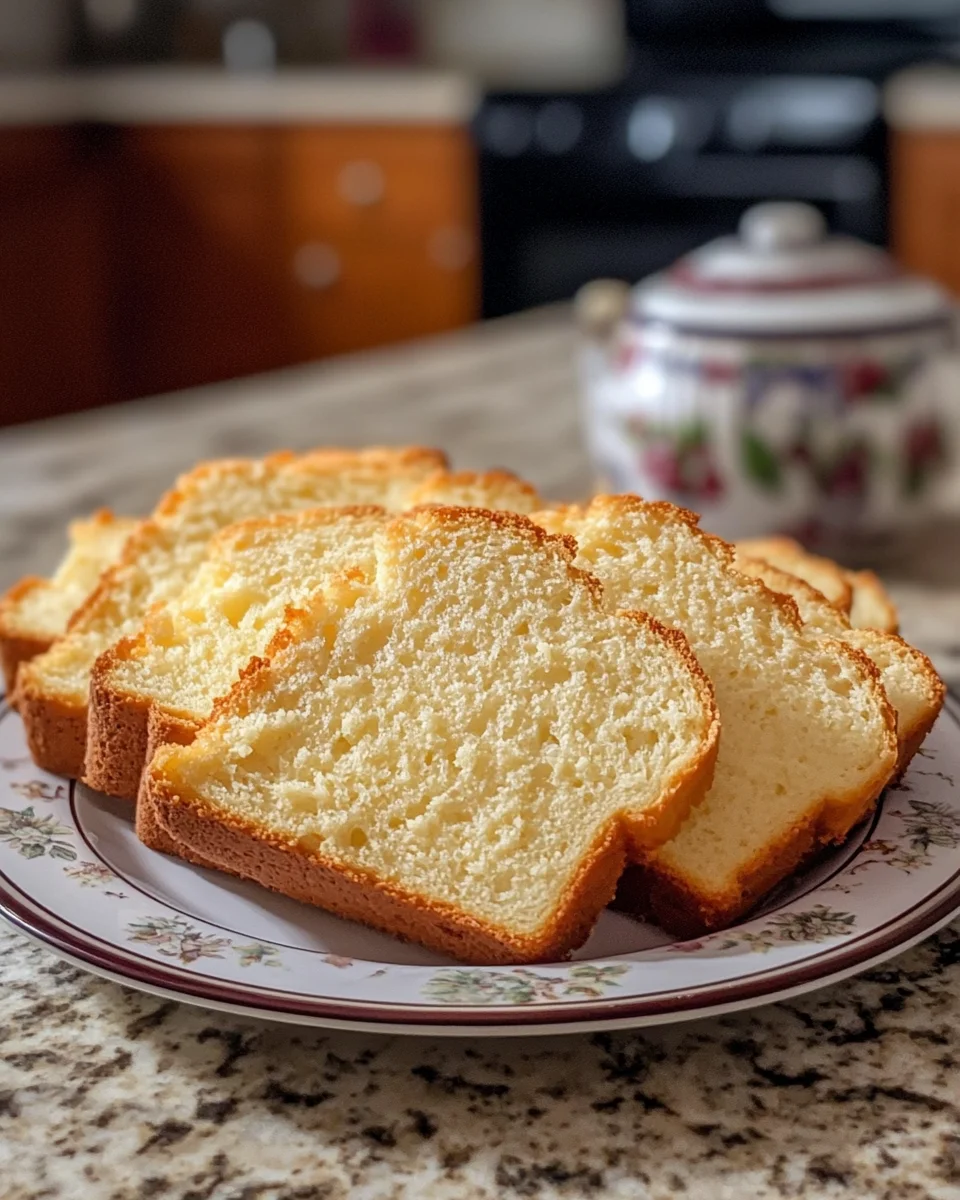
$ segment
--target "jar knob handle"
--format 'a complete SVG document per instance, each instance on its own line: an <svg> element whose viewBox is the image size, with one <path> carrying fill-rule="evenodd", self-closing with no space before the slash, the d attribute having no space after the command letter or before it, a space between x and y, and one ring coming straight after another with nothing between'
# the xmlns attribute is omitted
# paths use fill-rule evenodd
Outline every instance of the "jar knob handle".
<svg viewBox="0 0 960 1200"><path fill-rule="evenodd" d="M742 239L753 249L774 251L798 249L814 245L822 240L826 232L826 222L818 209L810 205L798 202L768 202L751 207L741 217L739 228Z"/></svg>
<svg viewBox="0 0 960 1200"><path fill-rule="evenodd" d="M574 299L574 309L577 322L582 332L589 337L602 341L607 341L628 308L632 288L624 281L612 279L598 279L584 285L577 292Z"/></svg>

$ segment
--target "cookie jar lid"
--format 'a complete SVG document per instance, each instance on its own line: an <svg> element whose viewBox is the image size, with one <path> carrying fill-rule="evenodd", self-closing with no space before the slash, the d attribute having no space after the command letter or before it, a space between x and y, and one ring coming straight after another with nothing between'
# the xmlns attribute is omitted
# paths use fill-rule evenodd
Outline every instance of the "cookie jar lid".
<svg viewBox="0 0 960 1200"><path fill-rule="evenodd" d="M866 333L876 330L892 331L941 323L950 318L950 303L945 293L933 282L904 274L884 251L851 237L829 234L819 210L802 203L775 202L756 205L741 217L738 235L716 239L678 261L673 267L640 283L634 291L632 310L636 317L699 333L734 336L788 336Z"/></svg>

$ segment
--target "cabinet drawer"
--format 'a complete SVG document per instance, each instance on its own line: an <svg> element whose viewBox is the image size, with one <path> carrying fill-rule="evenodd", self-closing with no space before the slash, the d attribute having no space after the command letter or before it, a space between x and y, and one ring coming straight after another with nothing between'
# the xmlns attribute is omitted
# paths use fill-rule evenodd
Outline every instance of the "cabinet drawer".
<svg viewBox="0 0 960 1200"><path fill-rule="evenodd" d="M361 244L310 243L298 249L299 262L293 264L291 300L291 326L296 329L303 359L412 338L461 326L476 318L478 278L475 254L457 264L452 256L445 266L437 261L429 246L386 252Z"/></svg>
<svg viewBox="0 0 960 1200"><path fill-rule="evenodd" d="M125 228L117 265L120 288L114 321L121 372L128 395L142 395L265 370L291 361L282 309L287 277L273 163L277 160L275 131L254 127L143 127L124 131L122 172L117 203Z"/></svg>
<svg viewBox="0 0 960 1200"><path fill-rule="evenodd" d="M284 161L289 218L295 236L376 239L454 222L476 223L476 174L472 145L465 131L453 129L324 129L289 130Z"/></svg>

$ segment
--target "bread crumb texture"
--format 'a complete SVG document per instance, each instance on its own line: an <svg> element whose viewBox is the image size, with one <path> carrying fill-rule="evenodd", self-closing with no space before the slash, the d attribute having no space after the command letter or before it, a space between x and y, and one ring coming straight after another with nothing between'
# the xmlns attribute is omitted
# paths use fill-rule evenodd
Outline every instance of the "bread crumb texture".
<svg viewBox="0 0 960 1200"><path fill-rule="evenodd" d="M745 558L738 553L736 563L739 570L761 580L772 590L792 598L807 629L825 636L836 637L864 652L878 669L885 692L896 714L900 755L897 770L902 771L939 714L945 697L945 688L928 657L896 635L872 625L857 628L852 612L849 620L807 582L762 561Z"/></svg>
<svg viewBox="0 0 960 1200"><path fill-rule="evenodd" d="M141 523L127 541L120 560L73 619L68 634L26 668L23 688L41 695L85 704L90 671L96 658L121 637L133 633L150 607L178 595L202 560L209 540L223 527L245 518L330 504L378 503L401 508L408 490L445 465L441 452L415 449L392 450L376 448L357 452L328 450L297 456L285 452L260 460L226 460L202 464L182 477L160 502L151 519Z"/></svg>
<svg viewBox="0 0 960 1200"><path fill-rule="evenodd" d="M897 753L893 714L870 662L840 642L802 628L795 603L732 568L733 548L699 531L694 515L665 504L645 503L634 497L597 497L587 508L567 508L535 515L550 531L572 533L580 547L576 563L600 578L609 608L644 608L665 625L682 630L715 689L723 730L714 783L703 802L693 810L675 837L648 857L648 867L673 885L706 924L729 920L795 865L784 852L802 833L828 823L830 836L845 831L870 806L895 768Z"/></svg>
<svg viewBox="0 0 960 1200"><path fill-rule="evenodd" d="M19 602L3 612L2 625L13 633L52 641L66 631L68 620L94 587L103 569L116 559L126 539L138 522L130 518L115 518L104 509L89 518L72 522L69 529L69 550L50 579L35 579L32 587L24 593Z"/></svg>
<svg viewBox="0 0 960 1200"><path fill-rule="evenodd" d="M99 682L116 693L154 703L170 713L199 723L208 718L214 699L227 693L250 658L261 654L284 621L287 608L302 606L336 573L351 566L368 574L374 570L373 535L388 518L385 507L349 505L251 519L228 526L208 544L206 555L178 595L151 608L135 637L123 640L105 664ZM505 471L483 473L434 471L421 483L405 486L398 494L388 485L379 492L382 500L396 500L403 508L417 504L474 504L480 500L485 508L511 509L514 504L533 505L539 498L532 487ZM341 482L341 491L349 497L354 485L349 472Z"/></svg>
<svg viewBox="0 0 960 1200"><path fill-rule="evenodd" d="M522 517L443 507L420 509L394 520L376 535L373 575L345 574L279 635L269 659L247 673L189 747L161 747L149 770L149 787L169 801L215 813L218 820L325 864L357 872L413 898L414 907L435 905L495 931L519 958L567 952L554 936L571 904L589 904L576 933L580 941L610 895L632 838L656 842L670 826L670 805L684 812L708 780L717 734L712 692L683 643L644 618L605 612L596 581L571 568L570 539L549 537ZM586 878L597 871L606 881L602 893L591 892Z"/></svg>
<svg viewBox="0 0 960 1200"><path fill-rule="evenodd" d="M352 567L371 575L375 566L374 535L388 518L385 509L372 506L308 510L301 514L255 519L235 524L213 539L206 557L178 597L151 610L136 637L121 642L109 659L109 683L117 691L142 697L164 707L170 713L200 722L208 718L214 699L228 692L250 659L263 653L285 621L289 607L304 606L333 575Z"/></svg>

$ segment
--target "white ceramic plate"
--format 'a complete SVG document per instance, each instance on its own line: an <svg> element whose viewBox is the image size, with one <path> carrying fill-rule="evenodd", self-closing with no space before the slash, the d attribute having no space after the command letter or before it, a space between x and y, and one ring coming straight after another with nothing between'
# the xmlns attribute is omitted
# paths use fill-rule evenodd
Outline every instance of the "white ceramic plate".
<svg viewBox="0 0 960 1200"><path fill-rule="evenodd" d="M682 1020L743 1008L817 988L893 956L937 929L960 910L960 704L953 697L901 785L887 791L874 817L855 831L845 845L778 890L751 920L695 941L673 942L660 930L608 911L574 961L533 967L465 967L220 873L204 871L145 849L134 837L131 806L36 770L27 753L20 719L0 706L0 912L17 928L79 965L130 986L213 1008L306 1024L425 1034L526 1034L622 1027Z"/></svg>

